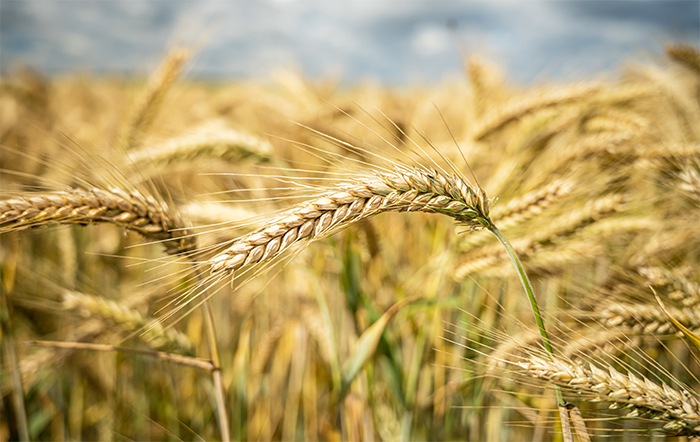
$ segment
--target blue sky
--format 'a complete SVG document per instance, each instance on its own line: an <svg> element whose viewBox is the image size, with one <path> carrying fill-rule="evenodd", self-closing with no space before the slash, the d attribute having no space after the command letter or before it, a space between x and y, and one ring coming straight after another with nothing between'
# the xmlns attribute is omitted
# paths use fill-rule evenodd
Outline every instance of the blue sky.
<svg viewBox="0 0 700 442"><path fill-rule="evenodd" d="M462 54L479 53L501 65L513 81L526 82L536 79L575 79L618 67L621 60L658 56L667 42L700 43L700 1L446 1L424 0L402 1L339 1L251 0L244 1L124 0L1 0L0 5L0 68L4 71L21 62L47 73L74 71L141 73L151 70L169 47L180 44L198 48L189 77L264 78L277 68L295 66L314 78L327 73L340 73L347 83L371 78L391 85L435 82L447 76L460 75Z"/></svg>

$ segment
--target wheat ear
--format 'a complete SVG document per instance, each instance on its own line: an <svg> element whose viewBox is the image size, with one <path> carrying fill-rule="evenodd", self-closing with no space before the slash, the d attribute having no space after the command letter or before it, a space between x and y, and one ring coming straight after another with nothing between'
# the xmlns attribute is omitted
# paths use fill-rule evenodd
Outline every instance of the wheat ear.
<svg viewBox="0 0 700 442"><path fill-rule="evenodd" d="M216 158L232 162L248 158L256 159L261 162L267 161L273 150L272 145L267 141L246 133L227 128L219 123L205 125L186 135L168 140L160 144L143 148L129 153L129 159L136 169L140 170L149 165L165 166L173 164L184 164L200 158Z"/></svg>
<svg viewBox="0 0 700 442"><path fill-rule="evenodd" d="M570 194L574 187L574 182L570 181L557 180L549 184L534 190L526 194L508 201L505 205L495 206L491 212L491 218L498 226L500 230L505 230L521 224L541 214ZM460 250L473 250L489 241L492 237L485 232L478 232L467 237L460 243Z"/></svg>
<svg viewBox="0 0 700 442"><path fill-rule="evenodd" d="M644 331L658 334L671 333L675 330L673 325L664 312L652 304L615 303L605 306L600 313L603 319L609 326L630 328L635 331ZM684 326L694 331L700 330L700 311L690 308L679 309L668 306L667 309L672 316Z"/></svg>
<svg viewBox="0 0 700 442"><path fill-rule="evenodd" d="M501 76L497 69L489 63L477 56L469 56L466 66L473 96L474 105L477 115L482 116L487 109L489 105L498 102L500 98L505 95Z"/></svg>
<svg viewBox="0 0 700 442"><path fill-rule="evenodd" d="M394 174L378 172L320 197L297 205L255 232L244 236L235 241L233 245L210 260L212 273L224 270L231 272L259 262L267 261L279 255L288 248L304 239L315 240L329 233L376 214L392 211L417 211L446 214L475 230L492 226L489 216L489 202L484 192L456 175L451 177L435 170L422 167L399 167Z"/></svg>
<svg viewBox="0 0 700 442"><path fill-rule="evenodd" d="M700 73L700 52L691 46L679 45L668 45L665 49L668 56L698 73Z"/></svg>
<svg viewBox="0 0 700 442"><path fill-rule="evenodd" d="M125 138L128 147L137 147L140 143L142 138L142 134L148 130L156 115L161 103L167 92L179 75L185 62L189 59L190 55L188 50L182 48L178 48L169 52L159 67L153 74L149 80L148 85L133 110L129 120L128 131Z"/></svg>
<svg viewBox="0 0 700 442"><path fill-rule="evenodd" d="M97 317L112 321L126 331L133 332L145 330L143 338L151 347L157 349L178 348L188 353L193 353L194 345L186 335L172 328L164 329L161 323L144 317L140 312L116 301L73 291L66 291L63 296L62 306L67 310L73 311L86 318Z"/></svg>
<svg viewBox="0 0 700 442"><path fill-rule="evenodd" d="M488 113L476 127L473 137L476 140L481 140L493 133L499 130L504 126L511 122L516 121L524 115L539 109L575 102L582 99L601 92L601 87L597 85L579 85L556 90L542 91L536 94L517 99L512 100L497 108Z"/></svg>
<svg viewBox="0 0 700 442"><path fill-rule="evenodd" d="M667 294L668 298L686 307L697 309L700 304L700 284L689 280L683 274L682 269L674 269L670 271L660 267L641 267L637 269L641 276L645 277L648 283L656 287L663 287Z"/></svg>
<svg viewBox="0 0 700 442"><path fill-rule="evenodd" d="M575 233L580 230L597 222L602 218L623 208L624 197L620 194L612 194L593 201L589 201L582 209L573 211L554 219L546 229L515 241L513 245L518 255L526 257L534 254L543 247L552 244ZM464 254L462 260L456 265L454 274L455 280L460 280L471 274L476 273L505 261L508 255L496 244L481 247Z"/></svg>
<svg viewBox="0 0 700 442"><path fill-rule="evenodd" d="M488 229L495 235L511 259L529 299L546 351L552 356L553 351L530 283L515 250L505 236L498 230L489 217L489 201L484 191L456 175L449 176L436 170L423 167L397 166L395 174L375 172L374 176L357 179L355 183L346 185L319 198L299 204L260 229L237 240L227 249L210 260L212 274L223 270L231 272L275 258L292 245L304 239L315 240L329 233L376 214L392 211L419 211L444 214L473 229ZM561 392L556 389L562 423L566 418L561 413L565 405Z"/></svg>
<svg viewBox="0 0 700 442"><path fill-rule="evenodd" d="M668 421L664 429L689 435L700 435L700 402L696 395L684 390L676 390L665 384L659 385L648 379L630 373L625 375L610 367L606 371L592 364L587 369L582 365L575 365L556 358L550 360L532 356L529 361L517 364L532 377L551 381L557 385L570 388L576 392L594 395L595 399L612 403L616 408L627 407L632 409L630 416L643 416Z"/></svg>
<svg viewBox="0 0 700 442"><path fill-rule="evenodd" d="M162 242L165 246L167 254L175 254L195 250L195 241L193 236L183 225L178 216L170 212L166 205L135 191L128 193L119 189L103 190L94 188L88 191L75 189L63 192L51 192L32 194L7 200L0 201L0 233L50 224L75 224L106 223L118 225L137 232L150 240Z"/></svg>

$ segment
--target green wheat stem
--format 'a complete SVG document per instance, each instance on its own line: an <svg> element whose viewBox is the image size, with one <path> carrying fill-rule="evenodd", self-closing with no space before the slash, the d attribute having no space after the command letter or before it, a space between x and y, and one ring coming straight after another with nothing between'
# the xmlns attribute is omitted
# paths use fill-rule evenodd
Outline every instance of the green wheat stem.
<svg viewBox="0 0 700 442"><path fill-rule="evenodd" d="M509 241L495 225L491 224L488 228L498 239L506 250L512 262L516 269L521 282L528 296L530 303L540 334L541 334L544 346L551 359L553 358L553 352L547 332L531 285L528 277L516 252ZM559 386L555 386L558 404L563 407L565 404L561 390Z"/></svg>

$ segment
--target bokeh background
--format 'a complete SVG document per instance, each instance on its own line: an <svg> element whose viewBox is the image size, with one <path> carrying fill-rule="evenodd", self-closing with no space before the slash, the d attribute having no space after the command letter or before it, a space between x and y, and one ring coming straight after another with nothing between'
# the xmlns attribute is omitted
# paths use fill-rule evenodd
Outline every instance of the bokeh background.
<svg viewBox="0 0 700 442"><path fill-rule="evenodd" d="M489 232L467 232L447 217L423 213L387 213L362 221L277 259L201 284L196 274L210 275L209 259L280 211L346 179L392 166L393 157L408 164L453 164L495 199L490 216L515 246L532 281L557 355L566 368L576 361L649 379L642 389L687 391L700 415L700 354L677 330L648 290L651 285L683 326L700 333L700 5L698 1L515 2L67 1L0 0L0 283L0 440L182 440L335 441L376 440L557 441L561 433L554 391L530 362L543 355L531 310L507 254ZM675 415L647 407L630 408L617 383L609 390L568 386L565 397L580 408L590 432L604 441L645 442L654 436L679 436L671 442L689 442L682 434L700 434L685 405L672 398ZM193 230L197 240L196 255L166 256L161 228L145 230L167 219L167 238ZM82 200L94 208L93 195L108 195L95 218L84 218ZM211 296L212 322L197 304L200 293ZM203 361L166 362L155 350ZM154 198L155 209L144 218L142 194Z"/></svg>

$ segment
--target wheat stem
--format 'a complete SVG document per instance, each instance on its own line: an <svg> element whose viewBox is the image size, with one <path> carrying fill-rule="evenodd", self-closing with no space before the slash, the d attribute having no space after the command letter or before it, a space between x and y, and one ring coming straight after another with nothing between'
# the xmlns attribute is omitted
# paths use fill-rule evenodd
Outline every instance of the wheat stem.
<svg viewBox="0 0 700 442"><path fill-rule="evenodd" d="M16 423L19 434L19 440L23 442L30 440L29 435L26 410L18 360L13 335L13 330L10 323L10 318L5 291L5 284L0 284L0 336L4 349L4 353L7 359L6 364L11 380Z"/></svg>
<svg viewBox="0 0 700 442"><path fill-rule="evenodd" d="M212 371L212 375L214 386L214 390L217 406L219 420L219 424L222 442L230 441L230 435L227 410L225 403L225 392L221 376L221 369L216 339L213 316L209 300L204 300L205 326L210 350L211 362L213 367Z"/></svg>
<svg viewBox="0 0 700 442"><path fill-rule="evenodd" d="M538 304L527 275L517 254L507 238L493 225L488 228L497 238L506 250L513 264L516 269L521 282L526 292L545 348L551 359L555 356L539 309ZM565 404L561 391L557 386L556 393L563 425L565 419L568 423L568 415L562 414L561 409ZM566 415L566 419L563 417Z"/></svg>
<svg viewBox="0 0 700 442"><path fill-rule="evenodd" d="M196 358L158 351L140 349L102 344L87 343L81 342L72 342L50 341L37 340L21 342L25 346L35 346L70 349L86 350L110 352L130 353L154 357L158 359L198 368L211 372L214 370L213 364L209 361Z"/></svg>

